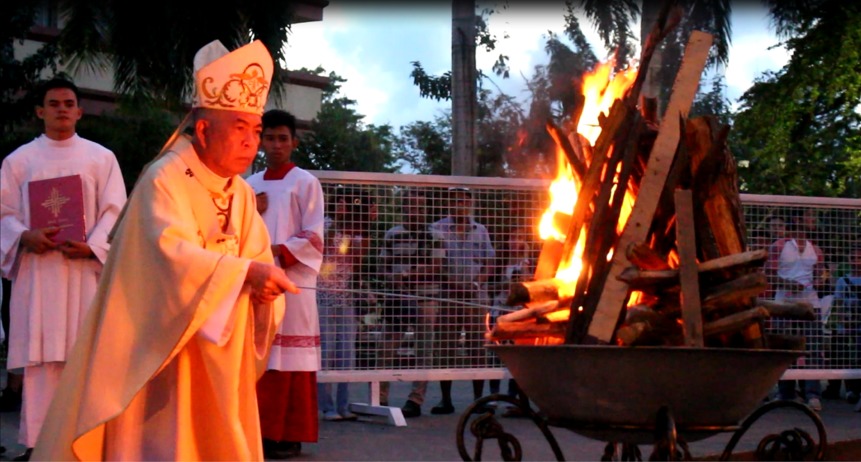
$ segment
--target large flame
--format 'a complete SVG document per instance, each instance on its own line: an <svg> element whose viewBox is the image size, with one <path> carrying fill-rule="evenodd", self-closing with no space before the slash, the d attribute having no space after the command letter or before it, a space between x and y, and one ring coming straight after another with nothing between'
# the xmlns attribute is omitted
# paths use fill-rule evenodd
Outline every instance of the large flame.
<svg viewBox="0 0 861 462"><path fill-rule="evenodd" d="M601 130L598 120L601 113L606 116L616 99L621 99L637 77L637 69L633 68L611 75L614 64L613 60L600 64L584 76L582 91L585 101L576 131L593 145L599 137ZM558 216L564 216L569 219L576 203L580 186L562 149L557 147L557 175L550 187L551 202L541 219L539 226L539 235L543 240L552 239L563 242L569 229L559 229L569 220L561 220ZM556 278L569 283L559 289L559 296L572 296L575 285L583 266L582 257L585 246L585 228L578 238L578 243L568 264L561 265L557 270ZM616 232L620 234L633 207L634 199L625 186L625 200ZM618 176L618 170L614 173Z"/></svg>
<svg viewBox="0 0 861 462"><path fill-rule="evenodd" d="M602 113L606 115L616 99L621 99L624 94L633 83L637 75L637 69L632 67L610 77L611 71L615 64L614 59L604 63L599 64L590 72L584 75L582 93L585 99L584 106L578 123L577 132L585 137L593 146L601 133L601 129L598 123L599 117Z"/></svg>

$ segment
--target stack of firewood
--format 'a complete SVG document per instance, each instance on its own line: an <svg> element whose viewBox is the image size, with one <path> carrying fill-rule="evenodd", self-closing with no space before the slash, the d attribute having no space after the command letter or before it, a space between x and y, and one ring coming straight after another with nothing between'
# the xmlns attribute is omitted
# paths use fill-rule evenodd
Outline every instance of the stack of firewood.
<svg viewBox="0 0 861 462"><path fill-rule="evenodd" d="M721 126L714 116L686 119L711 45L711 35L694 31L687 46L665 115L659 125L648 101L639 101L642 79L639 75L623 99L617 100L607 116L600 121L602 132L593 146L577 135L548 122L548 131L565 154L581 186L572 214L553 217L568 230L565 241L545 240L533 280L512 285L507 304L523 308L500 317L486 338L540 344L576 343L582 344L720 346L758 348L768 347L762 335L763 320L771 316L812 319L812 306L801 304L778 304L756 298L766 289L766 279L761 269L767 256L765 251L746 251L745 230L739 197L736 164L726 144L729 127ZM665 14L653 31L641 57L640 69L646 70L653 49L679 19ZM585 239L582 269L576 283L555 278L557 269L568 264L580 239ZM625 191L637 198L623 230L617 233Z"/></svg>

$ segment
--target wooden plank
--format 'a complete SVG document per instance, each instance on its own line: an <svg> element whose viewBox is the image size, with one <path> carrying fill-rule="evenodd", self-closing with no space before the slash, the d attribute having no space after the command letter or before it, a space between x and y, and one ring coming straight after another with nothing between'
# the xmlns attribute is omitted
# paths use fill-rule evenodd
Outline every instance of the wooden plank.
<svg viewBox="0 0 861 462"><path fill-rule="evenodd" d="M690 190L675 190L675 198L677 247L679 256L679 276L681 288L680 298L684 331L685 346L703 347L703 327L696 256L696 240L693 215L693 198Z"/></svg>
<svg viewBox="0 0 861 462"><path fill-rule="evenodd" d="M689 40L680 69L676 77L667 111L650 154L645 174L638 192L638 198L616 248L625 249L633 242L642 242L646 240L653 216L673 160L680 136L680 116L686 117L695 96L702 72L713 40L711 35L700 31L694 31ZM620 314L628 294L628 286L616 278L629 265L625 251L614 252L613 261L597 307L588 330L588 335L600 343L610 343L612 339Z"/></svg>

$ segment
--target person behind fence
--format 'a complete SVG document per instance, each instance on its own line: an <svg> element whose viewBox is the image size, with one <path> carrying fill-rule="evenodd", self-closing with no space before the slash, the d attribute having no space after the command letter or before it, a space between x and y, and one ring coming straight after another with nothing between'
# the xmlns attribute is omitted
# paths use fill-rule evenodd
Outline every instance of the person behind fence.
<svg viewBox="0 0 861 462"><path fill-rule="evenodd" d="M413 335L415 355L415 368L430 369L433 365L434 332L439 304L437 300L442 296L443 270L445 251L443 242L436 238L430 229L426 194L420 190L405 190L401 196L402 202L401 213L403 223L390 228L384 235L382 249L380 253L380 266L385 279L387 292L427 298L422 299L392 296L385 299L384 318L386 322L386 330L382 354L384 358L383 367L388 370L394 368L394 358L408 327ZM410 394L401 410L405 418L419 417L427 390L428 380L413 381ZM380 387L380 402L388 404L389 399L389 382L381 382Z"/></svg>
<svg viewBox="0 0 861 462"><path fill-rule="evenodd" d="M335 208L334 219L326 220L324 260L319 279L317 292L320 320L322 355L322 369L328 371L349 371L355 367L355 346L357 337L360 314L357 309L362 303L372 306L376 304L373 296L361 293L369 288L361 273L363 261L368 252L370 240L369 225L376 220L376 203L366 191L340 188L334 194ZM318 383L318 402L325 421L357 420L357 416L349 410L349 383L341 382L336 385L334 401L332 394L332 383Z"/></svg>
<svg viewBox="0 0 861 462"><path fill-rule="evenodd" d="M114 154L105 147L76 135L76 125L83 115L77 85L59 77L43 83L36 101L36 113L43 123L45 133L6 156L0 168L0 274L11 279L8 369L23 369L23 396L18 441L29 449L19 458L25 460L34 447L51 400L85 315L96 292L99 277L109 252L108 234L114 225L126 200L126 192L119 165ZM69 235L58 241L60 227L34 222L43 209L69 222L76 203L81 207L82 219L77 237Z"/></svg>
<svg viewBox="0 0 861 462"><path fill-rule="evenodd" d="M259 40L230 52L217 40L199 50L194 58L194 92L191 115L192 140L180 136L141 174L116 229L94 299L72 351L33 454L36 460L259 460L263 458L255 385L265 368L267 355L284 310L282 293L299 291L280 267L274 265L267 228L256 210L254 192L240 176L255 159L262 129L261 118L273 70L272 56Z"/></svg>
<svg viewBox="0 0 861 462"><path fill-rule="evenodd" d="M265 457L273 459L292 457L301 453L301 442L316 442L318 438L317 374L321 361L319 320L315 288L323 257L324 200L322 188L318 179L291 161L291 154L298 145L295 116L285 111L272 109L262 115L263 130L260 143L267 162L266 170L250 176L247 180L256 193L257 209L261 214L269 232L275 261L287 274L292 281L303 288L298 294L284 294L288 308L272 346L267 370L257 383L258 402Z"/></svg>
<svg viewBox="0 0 861 462"><path fill-rule="evenodd" d="M824 257L822 251L810 238L816 227L815 209L790 209L786 222L787 228L787 236L772 243L769 247L765 270L770 282L774 287L774 300L779 301L797 301L810 303L817 313L817 321L783 321L775 325L789 329L788 333L804 336L810 354L805 359L805 365L821 365L820 341L823 334L818 314L822 305L817 289L824 281ZM821 385L819 380L805 380L802 385L804 399L813 410L821 410ZM786 400L796 399L796 380L780 380L778 384L779 398Z"/></svg>
<svg viewBox="0 0 861 462"><path fill-rule="evenodd" d="M513 233L507 241L507 248L506 257L499 269L498 282L493 301L494 308L491 319L495 323L498 317L517 310L522 307L514 307L506 305L507 298L512 284L531 280L534 272L534 266L529 243L519 235ZM523 403L528 403L528 398L518 385L514 378L509 378L506 394L509 397L519 400ZM520 417L524 415L522 410L518 406L507 405L502 413L502 417ZM490 382L491 393L499 393L500 382L496 380L496 385Z"/></svg>
<svg viewBox="0 0 861 462"><path fill-rule="evenodd" d="M830 360L839 362L831 367L843 369L861 369L861 243L849 252L849 270L847 274L837 280L835 288L833 304L826 324L832 331L831 348L829 352ZM826 393L830 392L832 398L839 398L841 382L845 382L846 394L846 400L851 404L857 405L855 411L861 411L861 379L831 379L822 397L829 397Z"/></svg>
<svg viewBox="0 0 861 462"><path fill-rule="evenodd" d="M444 271L446 275L445 294L447 299L488 306L490 301L485 285L491 272L495 254L487 229L473 218L473 193L467 187L449 188L449 215L433 224L431 230L444 244L446 255ZM438 321L439 345L437 365L441 367L471 367L485 365L484 343L485 319L488 311L475 306L448 302L439 312ZM431 414L450 414L455 411L451 397L452 381L440 381L442 401L431 409ZM476 400L482 396L483 380L473 380L473 395ZM462 347L460 341L462 334L465 340Z"/></svg>

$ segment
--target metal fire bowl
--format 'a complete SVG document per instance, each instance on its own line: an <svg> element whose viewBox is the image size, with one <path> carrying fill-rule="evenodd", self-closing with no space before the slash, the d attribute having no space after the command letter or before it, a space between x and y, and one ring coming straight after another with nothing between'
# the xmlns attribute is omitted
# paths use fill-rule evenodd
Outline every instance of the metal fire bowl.
<svg viewBox="0 0 861 462"><path fill-rule="evenodd" d="M784 372L805 351L670 347L632 347L577 345L538 346L518 345L488 345L502 360L517 383L546 416L550 425L566 428L593 439L635 444L649 444L653 442L657 416L661 406L667 406L675 423L677 431L688 441L696 441L720 432L735 430L743 418L755 410Z"/></svg>

